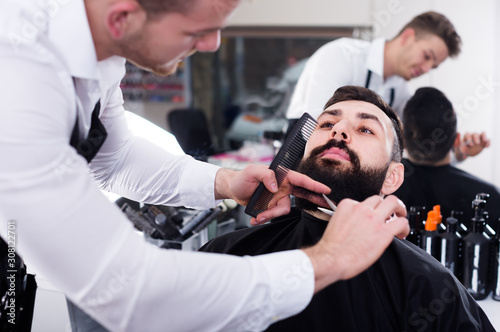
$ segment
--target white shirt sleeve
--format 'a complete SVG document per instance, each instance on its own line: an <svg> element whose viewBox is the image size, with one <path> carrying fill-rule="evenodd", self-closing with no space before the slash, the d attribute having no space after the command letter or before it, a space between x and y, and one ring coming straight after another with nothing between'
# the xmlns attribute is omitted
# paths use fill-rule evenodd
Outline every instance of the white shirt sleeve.
<svg viewBox="0 0 500 332"><path fill-rule="evenodd" d="M129 129L122 105L123 103L121 91L118 87L109 91L109 96L105 96L100 119L106 129L108 136L99 152L90 164L92 175L102 189L115 193L133 200L151 204L168 204L174 206L184 206L196 208L209 208L215 206L214 192L215 176L220 167L195 160L191 157L186 155L174 155L168 152L163 148L141 137L133 136Z"/></svg>
<svg viewBox="0 0 500 332"><path fill-rule="evenodd" d="M354 68L357 64L352 62L351 56L359 51L356 47L339 40L327 44L318 49L308 61L298 81L293 94L287 114L287 118L291 119L296 118L300 118L303 113L307 112L316 118L322 113L325 105L332 96L338 87L351 84L354 76Z"/></svg>
<svg viewBox="0 0 500 332"><path fill-rule="evenodd" d="M293 251L252 258L243 258L203 253L191 253L161 249L147 243L140 238L125 215L100 192L93 177L105 186L149 200L195 203L198 199L203 205L213 200L213 184L204 183L207 187L196 191L198 180L217 169L201 166L189 158L161 155L161 149L119 133L123 114L117 110L109 110L108 117L116 117L117 128L108 127L110 134L108 144L123 142L112 151L111 146L104 147L103 154L96 161L91 175L85 160L68 144L75 121L75 99L71 91L72 81L49 53L15 52L0 39L0 62L2 101L0 105L0 212L0 234L6 237L6 220L15 221L19 253L41 274L62 291L76 304L111 331L234 331L261 330L277 319L281 319L301 311L311 299L314 286L314 274L308 257L301 251ZM160 163L150 161L152 155L164 161ZM188 189L191 200L182 195ZM170 181L175 189L168 192ZM108 125L113 119L103 118ZM152 171L154 176L150 177L145 173ZM103 171L112 166L113 172ZM303 271L296 275L297 266ZM181 182L193 188L182 187ZM179 162L181 170L174 167ZM209 183L214 175L208 175Z"/></svg>

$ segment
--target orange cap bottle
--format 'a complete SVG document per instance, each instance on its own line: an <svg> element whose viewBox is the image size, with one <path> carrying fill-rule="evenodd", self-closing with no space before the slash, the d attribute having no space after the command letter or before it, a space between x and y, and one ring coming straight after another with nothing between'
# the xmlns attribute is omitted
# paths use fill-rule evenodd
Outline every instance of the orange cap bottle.
<svg viewBox="0 0 500 332"><path fill-rule="evenodd" d="M428 231L436 231L437 229L438 220L436 216L436 211L433 210L428 212L427 219L425 223L425 230Z"/></svg>

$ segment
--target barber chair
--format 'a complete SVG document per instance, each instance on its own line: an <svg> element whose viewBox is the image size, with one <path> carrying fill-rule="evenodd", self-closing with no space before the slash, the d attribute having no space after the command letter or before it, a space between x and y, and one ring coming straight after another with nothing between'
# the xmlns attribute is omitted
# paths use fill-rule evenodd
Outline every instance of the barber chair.
<svg viewBox="0 0 500 332"><path fill-rule="evenodd" d="M194 109L188 108L186 109L176 109L169 112L167 116L167 123L171 132L176 138L179 144L185 153L192 156L196 159L204 161L207 161L208 156L215 154L215 151L209 131L207 120L203 112L199 109Z"/></svg>

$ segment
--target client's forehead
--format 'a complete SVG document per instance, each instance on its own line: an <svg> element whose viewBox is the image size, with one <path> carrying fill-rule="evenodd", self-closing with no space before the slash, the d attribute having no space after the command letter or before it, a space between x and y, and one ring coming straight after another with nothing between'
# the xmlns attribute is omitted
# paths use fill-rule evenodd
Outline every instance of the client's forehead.
<svg viewBox="0 0 500 332"><path fill-rule="evenodd" d="M336 103L331 105L322 112L318 118L318 120L322 117L327 115L346 116L351 116L362 113L366 114L370 114L376 117L380 122L385 120L390 123L389 117L379 108L373 104L364 101L354 100L344 101Z"/></svg>
<svg viewBox="0 0 500 332"><path fill-rule="evenodd" d="M334 104L325 109L318 118L319 123L320 122L329 118L334 118L338 120L344 119L348 119L352 121L360 121L369 122L382 130L387 139L394 140L394 130L392 122L385 112L373 104L368 102L356 100L352 100L348 101L343 101Z"/></svg>

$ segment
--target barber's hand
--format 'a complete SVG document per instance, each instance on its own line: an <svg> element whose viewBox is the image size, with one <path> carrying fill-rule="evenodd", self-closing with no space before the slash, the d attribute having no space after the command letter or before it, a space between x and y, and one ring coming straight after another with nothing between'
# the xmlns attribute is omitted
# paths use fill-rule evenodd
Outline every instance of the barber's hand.
<svg viewBox="0 0 500 332"><path fill-rule="evenodd" d="M298 197L306 199L318 205L323 205L325 201L320 194L329 194L332 190L322 183L315 181L303 174L290 170L270 202L266 211L262 212L250 221L252 225L259 225L264 223L271 219L288 214L291 208L290 195L294 195Z"/></svg>
<svg viewBox="0 0 500 332"><path fill-rule="evenodd" d="M315 273L315 293L338 280L344 280L352 278L370 267L383 253L392 241L394 236L403 238L409 233L409 225L406 217L406 206L396 197L391 195L384 199L380 196L373 196L362 202L346 199L341 201L330 221L321 240L316 245L302 250L310 257ZM395 216L391 218L394 212Z"/></svg>
<svg viewBox="0 0 500 332"><path fill-rule="evenodd" d="M246 206L258 185L262 182L269 191L275 194L269 205L269 209L261 213L251 220L252 225L261 224L273 218L290 213L290 194L295 194L297 187L305 188L307 193L307 191L319 194L327 194L331 192L330 188L325 185L311 179L305 175L293 171L289 171L281 186L278 189L275 173L264 165L251 165L246 167L243 171L233 171L226 169L219 170L216 177L216 199L230 198L234 200L239 204ZM309 199L314 202L323 204L323 200L320 195L307 195L306 199Z"/></svg>
<svg viewBox="0 0 500 332"><path fill-rule="evenodd" d="M460 145L455 148L455 155L458 161L462 161L471 156L475 156L481 152L485 148L490 147L490 141L484 132L480 133L468 133L464 134L462 139L460 141Z"/></svg>

